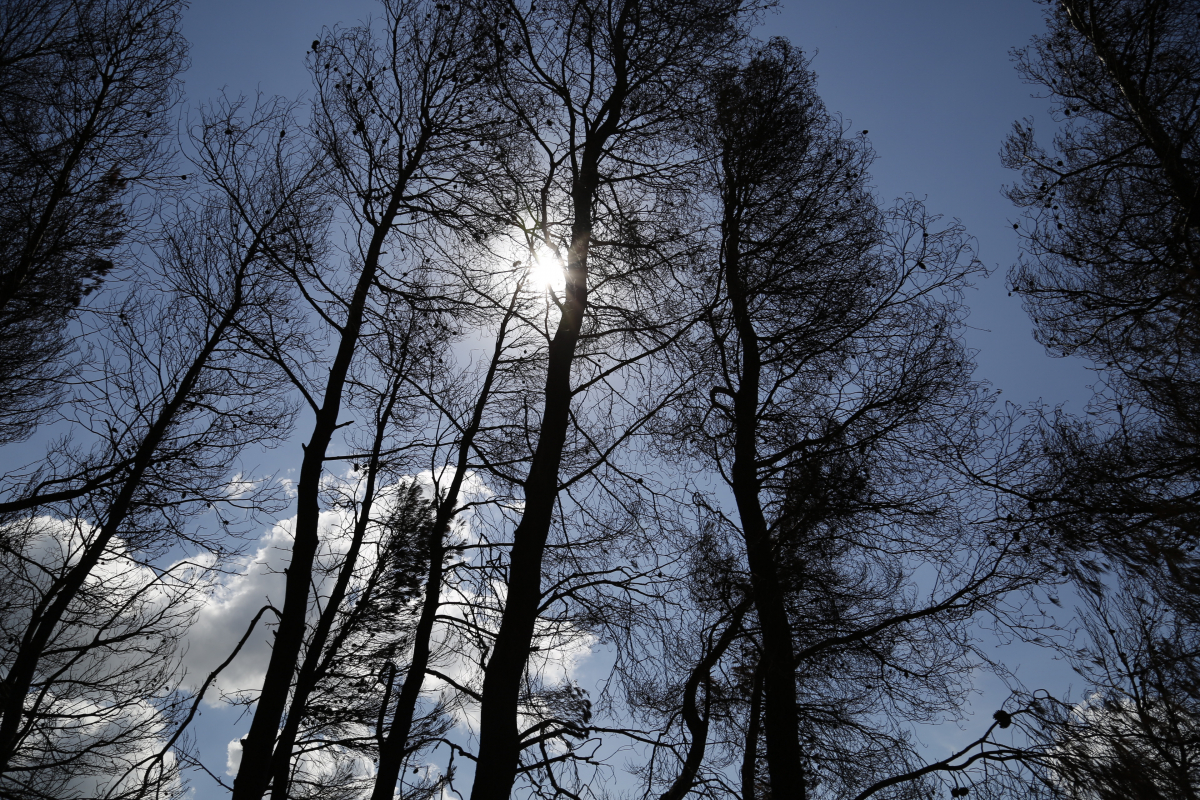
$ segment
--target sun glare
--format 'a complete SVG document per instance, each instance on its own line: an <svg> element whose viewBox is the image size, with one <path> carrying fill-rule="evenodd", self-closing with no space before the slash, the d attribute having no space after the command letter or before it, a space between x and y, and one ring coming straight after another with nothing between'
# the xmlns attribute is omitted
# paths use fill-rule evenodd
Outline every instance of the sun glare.
<svg viewBox="0 0 1200 800"><path fill-rule="evenodd" d="M538 291L550 289L556 292L561 292L565 286L564 266L562 260L551 251L543 250L536 255L532 260L529 277L529 288Z"/></svg>

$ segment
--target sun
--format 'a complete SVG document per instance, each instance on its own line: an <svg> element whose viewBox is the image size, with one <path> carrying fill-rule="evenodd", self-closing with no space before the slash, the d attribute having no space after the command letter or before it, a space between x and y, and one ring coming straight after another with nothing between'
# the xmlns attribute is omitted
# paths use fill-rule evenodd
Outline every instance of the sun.
<svg viewBox="0 0 1200 800"><path fill-rule="evenodd" d="M552 290L557 293L562 291L565 286L565 275L563 262L554 252L548 249L543 249L536 254L530 263L528 282L529 287L535 291Z"/></svg>

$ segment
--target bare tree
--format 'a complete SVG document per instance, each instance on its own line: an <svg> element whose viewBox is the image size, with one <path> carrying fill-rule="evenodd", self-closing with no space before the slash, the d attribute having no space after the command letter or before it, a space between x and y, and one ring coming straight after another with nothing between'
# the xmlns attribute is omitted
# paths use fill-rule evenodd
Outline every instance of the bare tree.
<svg viewBox="0 0 1200 800"><path fill-rule="evenodd" d="M391 430L399 394L407 376L412 334L421 317L414 315L406 329L400 328L396 362L388 365L389 381L374 410L375 432L369 449L360 455L365 462L365 482L360 491L336 498L334 507L352 507L354 514L347 550L331 564L336 576L327 595L315 598L323 606L304 648L304 656L289 703L287 715L273 753L272 797L283 798L304 794L295 790L293 751L299 739L325 735L331 727L346 727L346 713L330 715L313 713L320 703L312 698L322 680L329 683L334 674L354 674L344 666L353 651L361 662L364 643L356 640L356 630L368 625L364 613L373 605L379 582L403 586L408 572L395 563L407 544L411 549L409 557L420 561L421 550L403 536L411 525L390 523L400 535L385 541L368 542L368 531L378 514L373 512L382 495L381 481L386 477L381 459L385 438ZM375 574L361 581L363 547L375 546ZM420 520L421 505L410 495L398 501L403 509L415 505ZM349 593L356 595L350 609L343 607ZM310 730L300 731L307 716ZM340 670L333 671L338 658L343 663ZM338 683L337 688L346 691L346 686ZM399 620L391 619L386 624L393 625Z"/></svg>
<svg viewBox="0 0 1200 800"><path fill-rule="evenodd" d="M0 793L22 797L179 795L194 755L187 734L205 694L270 612L277 620L262 689L233 696L253 716L231 793L239 800L362 797L426 800L454 787L456 758L475 762L471 799L596 796L630 751L647 796L925 798L941 784L998 798L1032 774L1047 794L1073 774L1083 796L1188 785L1193 755L1190 627L1132 604L1141 638L1092 631L1106 692L1121 709L1075 724L1076 707L1019 692L971 744L939 761L925 762L913 745L913 726L960 713L973 670L994 665L971 638L978 623L1032 638L1042 623L1019 601L1071 575L1097 590L1100 572L1066 549L1107 551L1184 611L1193 586L1195 201L1193 19L1165 0L1062 0L1025 74L1049 84L1079 125L1059 139L1060 164L1019 128L1005 154L1027 172L1012 198L1043 210L1013 281L1029 298L1043 338L1111 361L1111 430L1063 420L1013 454L961 339L964 287L982 269L960 224L943 224L910 197L885 210L869 189L870 143L822 106L807 59L782 40L745 47L750 22L768 3L383 0L379 20L323 32L306 55L316 91L308 125L283 101L222 100L201 111L190 154L195 181L168 179L165 124L183 57L178 0L25 0L0 11L0 287L0 401L0 442L15 442L59 400L48 380L71 377L60 438L40 464L8 469L0 487ZM282 603L263 607L228 657L195 692L183 692L179 646L223 558L237 550L239 517L283 510L282 499L238 470L246 447L276 447L290 431L297 404L313 414L302 454ZM612 671L595 696L574 682L573 663L597 643L611 647ZM1152 752L1166 767L1132 783L1129 761ZM69 323L95 358L70 358L62 332ZM437 775L418 766L439 751L449 759Z"/></svg>
<svg viewBox="0 0 1200 800"><path fill-rule="evenodd" d="M271 656L234 787L234 798L261 798L272 775L286 773L290 743L283 741L274 769L269 767L303 647L314 562L317 553L322 477L350 383L351 370L379 302L406 293L405 276L393 274L394 266L407 263L407 243L416 231L436 235L436 225L463 216L455 210L462 197L460 183L474 180L472 141L489 134L490 117L474 105L473 75L477 72L477 34L469 4L456 8L419 1L387 3L382 36L367 27L332 31L312 45L310 64L318 94L312 132L322 155L330 162L329 189L340 202L354 231L342 270L310 246L292 272L310 305L312 313L333 334L333 356L292 372L316 419L300 468L293 548L287 574L285 598ZM283 365L290 355L276 347L271 356ZM226 187L236 199L237 186Z"/></svg>
<svg viewBox="0 0 1200 800"><path fill-rule="evenodd" d="M725 692L713 673L734 644L748 635L743 622L753 603L746 592L739 593L727 584L732 580L744 580L745 576L723 564L704 563L712 553L701 551L696 560L716 573L698 581L702 588L697 598L702 606L713 606L717 613L705 632L698 635L680 635L679 642L695 641L700 645L699 656L692 663L681 686L669 686L657 703L647 703L644 696L639 705L658 706L657 711L672 714L677 710L689 738L678 764L671 764L664 768L676 772L668 788L661 796L661 800L681 800L703 782L703 771L714 717L729 713L728 707L731 693ZM753 746L757 744L757 736L747 736L741 744L748 747L752 774L756 768ZM761 672L752 667L750 691L761 697ZM702 539L696 543L706 550L713 549L711 540ZM757 720L758 707L751 712Z"/></svg>
<svg viewBox="0 0 1200 800"><path fill-rule="evenodd" d="M1021 171L1021 180L1006 193L1026 214L1021 224L1022 258L1009 275L1013 290L1023 297L1038 339L1054 356L1083 356L1097 373L1096 392L1085 418L1038 410L1026 440L1027 468L1008 484L1016 499L1014 513L1054 542L1063 573L1081 587L1083 628L1061 651L1089 683L1082 699L1027 698L1031 739L1052 751L1036 770L1047 794L1077 797L1188 796L1196 793L1194 732L1184 720L1194 702L1195 684L1176 665L1194 645L1197 605L1197 406L1197 279L1200 262L1200 172L1197 167L1200 84L1200 7L1189 3L1060 0L1046 5L1047 31L1015 56L1022 78L1046 93L1057 130L1050 148L1039 143L1029 119L1015 126L1002 152L1006 166Z"/></svg>
<svg viewBox="0 0 1200 800"><path fill-rule="evenodd" d="M544 387L535 403L524 407L538 429L524 478L505 475L521 488L522 509L507 560L503 611L485 669L481 695L479 747L471 799L504 798L512 791L524 743L518 725L518 704L543 597L543 561L562 486L560 474L573 417L582 420L577 404L590 387L606 391L605 381L622 365L620 350L653 351L653 334L638 342L638 331L653 332L658 323L650 312L651 273L637 267L635 230L640 221L652 227L655 213L662 213L670 175L681 168L679 139L700 70L725 56L741 33L740 7L720 2L647 5L631 0L603 5L563 2L524 5L492 3L496 99L524 124L540 150L536 172L520 177L529 202L512 210L513 222L534 234L547 258L562 258L565 285L551 295L557 322L548 316ZM580 433L571 450L593 462L588 450L603 457L609 444Z"/></svg>
<svg viewBox="0 0 1200 800"><path fill-rule="evenodd" d="M844 124L823 109L805 59L783 40L774 40L752 53L746 66L718 71L711 82L711 110L702 141L709 160L720 238L701 284L710 298L703 337L697 337L694 388L674 421L679 450L710 464L733 494L753 614L746 623L758 646L735 684L747 706L762 708L761 731L770 797L804 797L812 793L859 793L880 777L909 773L917 761L903 725L956 709L977 656L968 631L975 615L999 613L1002 599L1046 570L987 538L997 522L990 497L963 468L985 454L989 393L970 378L971 360L954 333L963 322L962 290L981 269L960 226L941 227L911 198L883 212L868 190L866 171L873 156L862 134L849 136ZM756 756L746 756L740 794L756 796ZM743 752L757 753L758 712L744 723ZM938 576L930 588L917 575L931 568Z"/></svg>
<svg viewBox="0 0 1200 800"><path fill-rule="evenodd" d="M175 796L184 789L179 762L172 759L147 767L142 759L175 725L179 710L180 642L213 577L203 563L184 560L158 569L120 541L111 543L78 592L43 651L35 687L26 700L26 713L18 732L19 744L0 783L6 797L135 797L151 787L163 797ZM95 530L80 521L36 517L9 526L4 533L6 547L2 552L5 588L0 606L0 627L7 642L18 642L49 588L62 580L76 558L86 553Z"/></svg>
<svg viewBox="0 0 1200 800"><path fill-rule="evenodd" d="M1049 97L1058 131L1049 150L1037 142L1030 120L1014 126L1002 153L1006 165L1023 173L1020 182L1007 191L1014 204L1028 211L1020 227L1024 255L1009 277L1036 324L1036 336L1052 355L1086 357L1098 374L1097 393L1087 419L1046 415L1043 434L1030 440L1031 450L1044 454L1025 484L1026 514L1039 519L1056 540L1083 556L1071 567L1079 579L1094 582L1102 578L1085 553L1096 552L1156 586L1156 591L1195 614L1196 564L1198 386L1197 291L1200 262L1200 140L1200 55L1196 47L1200 23L1196 4L1146 0L1065 0L1047 4L1047 31L1016 56L1020 74Z"/></svg>
<svg viewBox="0 0 1200 800"><path fill-rule="evenodd" d="M59 398L57 378L67 367L65 329L81 301L114 268L115 248L150 221L138 203L137 190L160 182L171 161L171 113L179 97L178 74L184 65L186 46L177 29L183 4L177 0L25 0L5 4L0 16L0 324L0 442L23 439Z"/></svg>
<svg viewBox="0 0 1200 800"><path fill-rule="evenodd" d="M154 558L180 546L218 555L228 551L228 507L270 512L272 488L263 485L239 497L229 491L241 451L251 445L269 445L288 433L292 412L285 399L272 390L279 377L270 364L245 354L245 337L272 327L271 313L287 316L291 301L288 286L263 252L270 228L311 201L309 174L275 170L289 147L275 136L284 109L267 107L248 126L267 150L226 145L208 153L238 174L260 215L252 227L216 193L200 196L195 204L178 208L166 236L129 294L115 299L91 335L104 354L96 371L84 374L72 404L76 431L91 447L57 444L53 452L68 474L87 477L94 471L110 476L83 492L71 491L53 502L41 497L41 509L77 531L70 556L48 564L26 563L41 576L28 590L17 633L5 646L5 675L0 733L0 774L27 772L30 754L50 741L39 734L45 704L63 693L58 682L72 683L75 668L103 657L110 629L132 628L134 637L159 635L165 649L150 660L165 663L179 631L164 633L160 627L180 624L189 615L169 601L143 630L122 615L137 614L122 607L103 626L93 620L107 608L93 597L102 590L106 566L121 552L125 561L153 571ZM95 690L120 698L125 657L112 657L111 674ZM20 540L5 542L5 551L23 564L25 548ZM220 526L207 530L194 522L215 508ZM156 586L171 582L171 570L160 570ZM100 631L95 637L80 636L89 626Z"/></svg>
<svg viewBox="0 0 1200 800"><path fill-rule="evenodd" d="M1198 642L1195 625L1134 585L1114 593L1084 593L1081 613L1083 628L1068 655L1075 670L1086 681L1081 697L1060 700L1041 692L1018 698L1028 711L1018 721L1041 751L1041 757L1029 763L1045 796L1098 800L1122 798L1196 798L1200 793L1200 731L1197 727L1197 704L1200 700L1200 676L1195 668Z"/></svg>

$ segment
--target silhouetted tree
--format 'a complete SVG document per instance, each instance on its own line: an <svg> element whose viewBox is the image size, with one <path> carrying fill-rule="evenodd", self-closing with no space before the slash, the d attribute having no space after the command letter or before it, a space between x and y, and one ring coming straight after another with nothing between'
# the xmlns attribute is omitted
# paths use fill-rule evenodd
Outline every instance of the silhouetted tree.
<svg viewBox="0 0 1200 800"><path fill-rule="evenodd" d="M174 691L179 685L180 642L212 576L202 563L183 561L156 568L119 540L111 541L58 623L42 654L17 735L18 742L0 782L5 797L28 798L77 796L136 797L150 785L164 797L176 796L185 788L174 758L155 765L144 765L143 758L174 725L179 707ZM6 665L11 663L32 618L37 618L49 591L62 584L76 558L87 554L96 530L81 521L40 516L8 524L1 534L0 569L4 573L0 593L0 628Z"/></svg>
<svg viewBox="0 0 1200 800"><path fill-rule="evenodd" d="M365 691L366 676L379 676L388 656L396 658L394 643L382 654L369 644L382 627L403 635L404 602L413 592L414 575L424 572L425 550L419 539L428 525L428 511L416 481L397 487L398 497L388 498L384 482L389 475L382 455L387 439L393 433L406 379L411 379L411 361L420 345L418 331L426 326L425 316L417 312L404 319L389 316L394 334L388 348L394 359L375 365L388 380L375 396L373 435L365 452L356 454L355 473L361 469L362 481L351 480L348 486L327 489L333 509L351 509L347 546L318 555L318 570L332 575L332 585L314 598L319 611L304 644L303 657L273 756L272 796L281 799L315 794L300 765L306 755L333 739L341 749L374 750L354 746L377 716ZM397 508L382 522L377 508L393 498ZM347 704L346 697L359 702ZM340 788L355 791L348 784Z"/></svg>
<svg viewBox="0 0 1200 800"><path fill-rule="evenodd" d="M283 775L288 770L290 742L278 740L280 726L302 657L313 567L319 544L322 476L352 381L352 369L381 306L391 296L405 296L405 277L394 273L393 265L422 260L414 241L463 216L455 210L461 194L454 185L473 177L472 142L489 134L490 117L476 106L472 75L478 71L478 36L469 4L453 5L418 1L387 3L383 35L366 28L332 31L314 42L309 64L318 93L311 132L318 157L328 162L327 184L355 231L340 265L325 248L305 242L304 222L278 246L281 254L299 253L299 260L280 259L310 303L310 311L333 335L332 357L290 371L315 418L312 436L305 446L297 488L297 512L284 601L269 663L232 793L239 800L260 800L273 774ZM278 347L269 353L282 366L292 355ZM278 762L270 767L277 743L282 745ZM227 185L232 201L236 202L237 186Z"/></svg>
<svg viewBox="0 0 1200 800"><path fill-rule="evenodd" d="M514 223L531 230L548 255L563 258L565 283L560 297L556 288L547 321L544 389L528 406L537 422L526 475L518 481L523 503L508 559L503 612L485 671L481 695L478 761L471 799L508 798L515 781L523 747L541 740L522 739L517 708L543 599L544 557L560 494L560 473L573 419L587 419L579 406L590 386L602 391L629 351L653 349L652 336L638 336L655 328L653 280L670 280L668 265L658 264L659 276L638 262L638 225L652 226L682 166L680 139L702 70L726 57L741 34L747 8L724 2L648 4L633 0L598 5L564 0L528 4L491 3L495 54L494 97L524 124L540 150L533 172L519 177L529 196L527 207L513 209ZM621 436L590 440L583 432L572 441L572 452L589 460L619 443ZM622 393L610 390L605 396L616 402Z"/></svg>
<svg viewBox="0 0 1200 800"><path fill-rule="evenodd" d="M741 569L735 532L715 519L701 519L698 532L685 534L686 554L669 581L677 591L666 594L666 607L650 627L655 641L637 643L633 648L638 657L617 666L627 685L627 709L633 717L646 722L654 742L653 756L636 770L648 784L666 785L660 800L678 800L695 791L701 793L714 782L714 761L726 767L749 742L740 730L735 734L739 740L732 748L727 738L730 720L737 715L748 690L761 698L761 680L755 680L754 623L746 617L753 612L745 572ZM735 657L726 657L730 649L742 651ZM755 764L755 754L745 756ZM716 759L712 750L723 751ZM657 666L662 673L651 674Z"/></svg>
<svg viewBox="0 0 1200 800"><path fill-rule="evenodd" d="M1050 150L1037 143L1030 121L1016 125L1003 150L1004 164L1023 173L1021 181L1007 192L1016 205L1029 210L1021 229L1023 256L1009 278L1035 322L1037 339L1055 356L1079 355L1091 361L1099 377L1090 420L1057 415L1045 420L1044 433L1030 440L1031 451L1043 454L1023 490L1030 511L1064 545L1079 553L1096 552L1154 585L1158 593L1196 616L1199 584L1195 557L1200 469L1200 323L1200 109L1195 101L1200 91L1200 5L1162 0L1059 0L1047 4L1047 32L1016 57L1021 76L1047 93L1058 129ZM1073 573L1087 582L1101 579L1096 560L1075 559Z"/></svg>
<svg viewBox="0 0 1200 800"><path fill-rule="evenodd" d="M1004 162L1023 176L1007 193L1016 206L1029 209L1022 229L1023 257L1009 277L1037 326L1034 333L1052 354L1088 358L1099 378L1088 417L1042 414L1027 439L1028 469L1012 486L1024 504L1014 512L1052 537L1062 570L1083 589L1083 632L1064 655L1089 682L1088 695L1078 700L1042 699L1031 738L1054 749L1038 773L1050 795L1075 797L1188 797L1196 794L1195 684L1181 665L1194 659L1195 626L1200 618L1200 567L1195 556L1200 482L1200 339L1197 335L1200 283L1200 50L1200 5L1149 0L1059 0L1047 7L1047 32L1018 54L1018 68L1026 81L1046 90L1058 128L1050 150L1038 144L1030 122L1016 125L1003 150Z"/></svg>
<svg viewBox="0 0 1200 800"><path fill-rule="evenodd" d="M286 110L271 106L258 111L245 142L258 138L259 148L231 147L208 153L242 181L254 223L230 209L221 192L202 193L176 210L152 261L141 268L131 290L100 313L88 339L103 355L94 371L84 374L71 402L78 445L69 440L52 445L53 463L67 474L84 477L84 487L60 497L37 499L38 519L57 518L68 532L59 548L42 546L46 562L29 553L29 536L47 525L11 524L5 529L4 552L38 577L20 588L24 599L3 650L5 673L0 709L0 781L18 783L39 769L39 761L65 769L73 757L104 758L102 746L42 730L55 724L54 702L79 692L96 707L118 709L137 697L150 708L179 681L171 649L190 613L172 593L172 573L183 567L155 567L156 560L179 548L198 549L209 562L229 550L228 508L272 511L270 486L250 487L244 494L229 492L241 452L248 446L273 444L289 432L292 410L274 390L279 375L270 364L245 353L247 342L272 327L270 313L288 316L291 292L263 251L271 227L312 199L307 174L276 170L286 159L287 144L261 136L265 126L274 134ZM121 593L105 599L114 563L123 565L135 583L142 569L157 577L124 591L132 598L124 607ZM95 663L104 675L86 690L74 671ZM141 668L157 664L163 669L151 679L138 678ZM215 509L219 524L208 530L199 520ZM145 663L137 662L136 639L146 641ZM97 485L86 485L93 470L109 476ZM157 600L140 597L151 590L161 593Z"/></svg>
<svg viewBox="0 0 1200 800"><path fill-rule="evenodd" d="M1196 666L1200 646L1196 626L1135 586L1125 585L1116 592L1083 594L1082 627L1066 656L1086 683L1079 699L1058 700L1042 692L1019 698L1028 709L1018 722L1041 749L1040 758L1030 763L1044 796L1088 800L1195 798L1200 796L1200 676Z"/></svg>
<svg viewBox="0 0 1200 800"><path fill-rule="evenodd" d="M1036 211L1014 287L1026 295L1046 346L1090 354L1110 376L1094 410L1111 412L1109 427L1060 418L1010 444L961 339L964 288L982 269L960 224L943 224L912 197L884 209L869 187L870 143L822 106L808 60L783 40L746 45L760 1L384 0L374 22L322 31L306 55L315 90L308 124L283 100L221 100L200 110L182 179L168 177L166 125L184 58L179 0L18 0L0 11L0 445L21 440L54 406L63 432L42 461L0 476L0 792L24 798L179 796L196 754L187 734L209 689L264 621L275 628L262 688L234 695L252 717L231 794L238 800L429 799L454 788L456 757L476 762L471 800L600 796L622 757L648 797L927 799L941 785L999 799L1033 775L1036 791L1093 798L1194 791L1195 519L1196 7L1162 0L1059 0L1023 71L1051 88L1070 124L1048 157L1021 126L1004 153L1026 176L1011 197ZM961 714L973 670L995 665L972 638L979 623L1033 638L1044 623L1025 602L1070 575L1101 599L1110 580L1096 549L1121 565L1122 592L1088 607L1089 650L1072 654L1096 691L1080 706L1019 692L972 741L940 761L922 759L913 726ZM297 404L313 415L301 454L283 598L269 598L220 667L189 693L180 666L187 628L241 533L232 516L282 512L282 490L237 474L246 447L274 447L289 435ZM597 644L609 647L611 674L595 694L575 683L572 662ZM1158 593L1135 601L1139 579Z"/></svg>
<svg viewBox="0 0 1200 800"><path fill-rule="evenodd" d="M866 172L873 155L862 135L849 136L842 122L824 110L805 59L782 39L754 50L745 66L717 71L710 86L711 108L701 140L709 161L719 237L701 280L710 302L698 351L694 390L677 420L686 450L719 474L733 495L753 613L747 624L758 646L740 672L743 704L762 709L761 732L770 798L859 792L879 778L908 773L920 762L908 743L903 724L956 708L976 655L968 631L976 615L995 614L1005 595L1029 584L1042 569L987 538L996 531L989 495L965 475L985 452L989 395L970 378L971 359L954 333L964 320L959 295L973 274L982 272L959 225L941 227L911 198L884 212L869 191ZM744 722L746 753L758 752L758 712ZM747 756L741 794L754 797L756 764ZM917 575L930 568L939 573L931 591Z"/></svg>
<svg viewBox="0 0 1200 800"><path fill-rule="evenodd" d="M160 182L172 159L171 113L179 97L178 75L185 63L186 44L177 30L184 4L178 0L19 0L0 8L0 443L24 439L63 393L57 378L69 368L64 332L80 302L113 268L116 248L150 221L136 203L138 191Z"/></svg>

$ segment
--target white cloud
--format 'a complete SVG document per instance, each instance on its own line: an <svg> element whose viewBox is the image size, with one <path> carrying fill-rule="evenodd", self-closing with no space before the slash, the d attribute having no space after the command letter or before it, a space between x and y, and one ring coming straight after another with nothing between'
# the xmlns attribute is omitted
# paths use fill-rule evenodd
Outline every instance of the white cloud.
<svg viewBox="0 0 1200 800"><path fill-rule="evenodd" d="M167 724L158 710L148 703L141 701L106 707L77 701L68 703L51 703L54 712L71 715L74 723L69 732L61 732L54 746L78 750L89 744L116 743L111 746L100 746L93 755L70 767L68 783L63 794L67 796L105 797L133 790L144 781L149 767L154 778L160 773L150 760L159 753L168 733ZM167 794L182 787L175 771L175 756L168 751L162 761L163 771L171 776L163 788ZM131 746L121 746L126 740Z"/></svg>
<svg viewBox="0 0 1200 800"><path fill-rule="evenodd" d="M47 755L76 754L65 777L70 794L99 796L141 783L145 767L138 764L160 750L168 727L155 703L173 691L172 675L177 673L176 640L211 583L211 559L182 560L156 570L138 560L119 538L111 540L55 632L40 666L43 680L55 673L44 694L37 695L37 726L17 759L28 767L41 766L30 780L54 779L54 769L44 769ZM0 553L0 587L6 601L0 616L0 632L15 642L28 626L30 605L40 598L51 580L71 569L94 539L97 529L84 521L36 517L11 523L1 532L8 546ZM162 762L169 773L175 763L169 753ZM91 647L93 641L104 641L104 647Z"/></svg>
<svg viewBox="0 0 1200 800"><path fill-rule="evenodd" d="M180 656L184 685L195 690L230 653L257 612L268 602L278 607L284 602L285 568L290 561L295 517L271 524L244 556L215 570L212 558L174 563L164 575L134 562L118 541L94 571L93 584L118 594L141 590L150 608L179 610L180 627L186 625ZM572 682L592 650L592 638L568 627L555 630L540 624L536 634L538 648L529 665L547 687ZM223 671L204 699L213 708L223 704L222 696L259 691L270 656L274 615L267 611L237 657ZM84 523L46 518L30 522L24 538L25 553L59 571L73 564L94 530ZM476 643L447 624L439 624L434 632L435 665L457 683L477 688L481 685L483 654L475 651ZM503 583L471 586L451 580L443 591L443 614L462 619L465 612L486 630L496 629L504 596ZM337 568L348 547L353 521L353 503L323 512L319 522L319 565L326 567L317 578L317 594L326 597ZM368 780L375 767L352 752L329 748L304 755L301 767L314 779ZM327 488L341 492L347 500L358 500L363 476L348 470L345 476L327 478ZM474 512L467 511L458 518L450 537L456 545L480 542L471 525ZM478 707L469 701L450 707L456 723L467 730L477 729ZM462 500L477 500L495 497L479 476L471 473L463 483ZM433 497L436 482L443 485L449 477L444 469L414 475L428 500ZM226 769L235 775L241 759L240 738L226 746ZM397 486L391 486L378 499L374 516L383 516L397 497ZM429 700L453 691L445 682L429 678L423 695ZM360 558L368 568L377 556L377 534L368 536ZM137 718L136 714L159 713L145 703L128 712L145 731L162 722ZM229 485L229 496L239 496L254 487L239 474ZM96 702L85 729L100 730L104 702ZM102 778L79 773L76 779L91 792ZM481 551L469 549L453 563L468 564L481 558ZM40 574L28 574L28 590L36 594ZM3 621L10 631L22 623L10 613ZM146 747L162 746L151 736ZM119 715L109 714L108 726Z"/></svg>
<svg viewBox="0 0 1200 800"><path fill-rule="evenodd" d="M240 499L250 494L260 482L252 479L246 480L240 471L225 487L225 493L228 498L233 499Z"/></svg>
<svg viewBox="0 0 1200 800"><path fill-rule="evenodd" d="M369 758L340 746L332 745L321 749L304 751L294 762L293 773L298 780L334 785L343 791L356 783L360 789L359 796L369 797L376 772L375 765ZM243 752L241 739L233 739L227 744L226 775L235 777L240 767Z"/></svg>
<svg viewBox="0 0 1200 800"><path fill-rule="evenodd" d="M243 750L240 738L231 740L227 745L226 774L231 777L235 777L240 767Z"/></svg>
<svg viewBox="0 0 1200 800"><path fill-rule="evenodd" d="M228 654L264 603L282 604L285 585L284 569L291 557L293 518L282 520L265 530L252 551L232 567L214 587L189 632L186 660L190 685L197 687ZM573 683L593 651L594 638L574 628L539 623L535 636L538 649L531 657L530 668L548 688ZM256 693L261 687L270 654L271 632L267 625L276 619L269 611L235 660L222 673L204 700L213 707L222 704L222 694ZM438 623L433 634L433 666L460 685L480 689L484 655L477 649L479 643L452 624ZM506 589L502 582L480 585L457 582L450 576L442 593L442 615L496 631ZM347 549L353 521L353 505L348 502L341 507L321 512L319 532L321 547L318 563L327 568L316 577L318 595L327 596L338 566ZM478 704L457 694L450 684L430 676L425 682L423 695L428 702L455 697L448 708L456 724L466 731L478 729ZM344 476L326 476L325 489L341 493L347 501L359 501L363 475L347 469ZM461 514L450 537L455 544L472 545L480 542L471 524L473 511ZM436 482L444 486L450 476L444 470L427 470L414 476L427 499L432 499ZM480 500L495 496L476 473L463 482L461 500ZM399 484L384 489L372 515L382 518L397 499ZM369 534L360 557L365 572L377 557L377 534ZM227 768L235 773L242 753L239 739L227 743ZM471 565L483 557L482 551L469 549L453 557L451 564ZM326 774L335 767L319 759L311 764L312 774ZM336 757L337 768L357 774L358 768ZM406 656L400 654L397 666L403 669Z"/></svg>
<svg viewBox="0 0 1200 800"><path fill-rule="evenodd" d="M286 584L285 568L290 564L295 516L277 522L263 532L253 551L234 563L212 590L187 634L188 649L185 659L189 685L197 689L213 670L227 658L258 612L267 604L282 608ZM270 657L272 632L277 616L268 609L238 655L221 673L204 698L207 705L217 706L222 703L221 694L257 693L261 688ZM328 596L342 559L349 547L354 520L353 509L348 505L322 511L318 523L320 545L314 577L319 598ZM344 476L325 476L326 489L339 491L348 499L355 499L361 490L359 478L349 472ZM376 557L376 534L368 534L360 555L360 564L371 565ZM376 505L375 515L381 514L395 498L393 487L383 491ZM310 615L315 613L315 606L310 606Z"/></svg>

